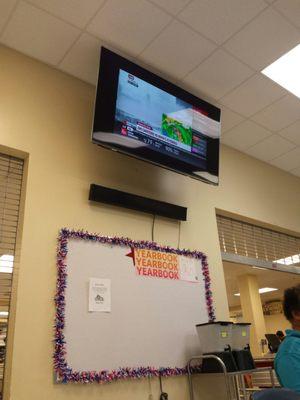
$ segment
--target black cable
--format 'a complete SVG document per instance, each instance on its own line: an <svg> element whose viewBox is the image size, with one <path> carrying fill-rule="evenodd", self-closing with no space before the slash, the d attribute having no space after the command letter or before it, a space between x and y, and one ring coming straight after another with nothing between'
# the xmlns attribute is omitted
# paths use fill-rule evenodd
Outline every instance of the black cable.
<svg viewBox="0 0 300 400"><path fill-rule="evenodd" d="M179 219L178 224L179 222L178 237L178 243L177 248L181 247L180 246L180 242L181 230L181 222Z"/></svg>
<svg viewBox="0 0 300 400"><path fill-rule="evenodd" d="M167 393L163 391L162 382L161 376L159 373L160 392L161 390L160 399L161 400L168 400L168 395Z"/></svg>
<svg viewBox="0 0 300 400"><path fill-rule="evenodd" d="M152 242L154 242L154 228L156 215L154 213L153 217L152 226L152 235L151 233Z"/></svg>
<svg viewBox="0 0 300 400"><path fill-rule="evenodd" d="M148 400L153 400L152 388L151 383L151 378L152 377L148 376L149 390L149 395Z"/></svg>

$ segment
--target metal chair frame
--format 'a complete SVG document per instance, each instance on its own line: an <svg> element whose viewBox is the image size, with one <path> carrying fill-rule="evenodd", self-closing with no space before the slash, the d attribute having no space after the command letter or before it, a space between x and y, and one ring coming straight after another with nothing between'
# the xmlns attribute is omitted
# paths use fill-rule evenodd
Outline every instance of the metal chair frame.
<svg viewBox="0 0 300 400"><path fill-rule="evenodd" d="M245 386L244 375L251 374L255 372L259 372L268 371L270 374L270 379L272 388L275 388L275 383L274 378L273 371L271 367L259 368L255 369L238 371L232 372L228 372L225 364L220 358L215 355L199 355L191 358L188 362L187 367L189 387L190 400L194 400L194 396L192 374L192 363L197 360L200 361L206 359L215 359L219 364L222 369L221 373L224 377L226 390L227 399L230 400L241 400L239 399L247 400L248 396L247 394L247 390ZM233 382L234 393L234 397L232 397L231 382ZM208 374L203 373L204 376Z"/></svg>

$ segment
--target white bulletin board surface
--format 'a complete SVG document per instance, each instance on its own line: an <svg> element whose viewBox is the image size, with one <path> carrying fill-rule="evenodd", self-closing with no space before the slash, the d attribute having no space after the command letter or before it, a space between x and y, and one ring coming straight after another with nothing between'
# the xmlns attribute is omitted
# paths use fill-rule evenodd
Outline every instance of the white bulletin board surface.
<svg viewBox="0 0 300 400"><path fill-rule="evenodd" d="M55 345L54 364L57 380L63 382L79 382L110 381L118 379L158 375L176 375L185 373L188 359L199 352L199 344L195 325L214 319L206 257L201 253L161 247L151 242L135 242L128 239L103 237L80 231L72 231L65 229L60 231L58 251L58 272L56 302Z"/></svg>

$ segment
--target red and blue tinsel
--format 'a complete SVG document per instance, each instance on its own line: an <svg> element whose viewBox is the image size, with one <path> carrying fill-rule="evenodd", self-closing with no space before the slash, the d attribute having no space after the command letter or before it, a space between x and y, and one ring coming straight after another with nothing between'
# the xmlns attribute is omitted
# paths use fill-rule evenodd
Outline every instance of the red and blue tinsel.
<svg viewBox="0 0 300 400"><path fill-rule="evenodd" d="M166 246L160 246L154 242L146 241L136 241L126 238L101 236L89 233L82 230L77 231L64 228L59 232L57 254L57 265L58 271L55 300L56 312L55 319L54 360L54 367L58 381L64 383L72 382L85 383L90 383L95 382L102 383L115 381L121 379L131 378L135 379L148 377L185 375L187 372L187 368L155 368L151 367L127 368L121 368L110 371L106 370L98 371L73 371L66 361L66 343L64 335L65 319L65 291L67 283L67 270L66 259L68 251L68 238L74 239L91 240L97 242L106 244L123 246L131 248L147 249L165 252L192 257L201 260L203 276L204 277L206 301L209 320L214 321L215 317L212 298L212 293L210 289L211 283L209 275L209 270L206 255L198 251L192 251L184 249L176 249Z"/></svg>

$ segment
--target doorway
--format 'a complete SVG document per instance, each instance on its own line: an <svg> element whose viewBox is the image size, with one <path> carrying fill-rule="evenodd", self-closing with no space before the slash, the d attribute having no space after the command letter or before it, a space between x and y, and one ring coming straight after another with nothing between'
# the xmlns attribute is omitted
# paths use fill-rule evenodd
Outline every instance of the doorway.
<svg viewBox="0 0 300 400"><path fill-rule="evenodd" d="M10 315L10 309L14 272L16 244L18 230L21 194L23 178L24 160L0 153L0 398L2 398L6 356L7 352L7 337Z"/></svg>
<svg viewBox="0 0 300 400"><path fill-rule="evenodd" d="M276 334L277 331L285 332L290 326L283 313L282 302L285 289L296 285L300 283L300 276L290 273L281 272L228 262L224 261L223 264L226 287L231 322L248 322L245 317L245 312L248 313L243 308L242 296L244 295L240 282L248 277L253 277L252 279L257 282L261 306L260 310L253 302L254 314L262 313L264 322L263 328L266 332L261 332L260 340L258 344L259 348L259 353L262 355L270 352L265 339L265 334Z"/></svg>
<svg viewBox="0 0 300 400"><path fill-rule="evenodd" d="M221 214L217 214L217 220L221 252L229 306L230 316L233 322L251 322L251 334L250 338L251 350L256 357L261 357L270 350L266 340L265 334L274 334L278 331L283 331L290 327L283 314L282 305L283 294L286 288L300 284L300 235L287 233L262 224Z"/></svg>

